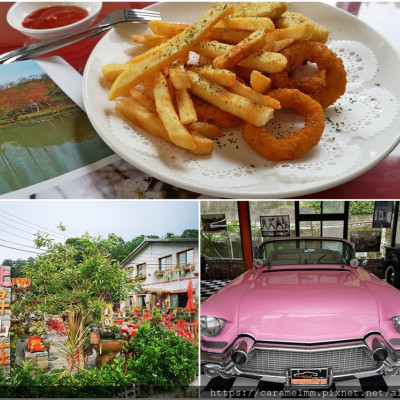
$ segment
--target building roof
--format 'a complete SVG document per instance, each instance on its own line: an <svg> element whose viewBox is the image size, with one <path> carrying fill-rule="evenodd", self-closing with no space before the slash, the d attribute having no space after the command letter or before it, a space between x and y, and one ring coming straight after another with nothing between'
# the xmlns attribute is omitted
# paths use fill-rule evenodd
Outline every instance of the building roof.
<svg viewBox="0 0 400 400"><path fill-rule="evenodd" d="M184 238L178 237L180 238L147 238L143 240L143 242L136 247L121 263L122 266L126 266L131 260L145 250L150 244L155 243L171 243L188 242L192 242L194 246L195 245L198 245L198 239L194 238Z"/></svg>

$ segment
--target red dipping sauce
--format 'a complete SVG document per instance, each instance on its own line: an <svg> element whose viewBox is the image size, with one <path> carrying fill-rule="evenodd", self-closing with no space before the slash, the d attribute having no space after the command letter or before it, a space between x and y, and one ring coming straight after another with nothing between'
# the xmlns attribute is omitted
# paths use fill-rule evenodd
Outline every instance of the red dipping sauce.
<svg viewBox="0 0 400 400"><path fill-rule="evenodd" d="M22 22L22 26L29 29L51 29L69 25L83 19L88 16L87 10L77 6L52 6L40 9L39 9L28 15Z"/></svg>

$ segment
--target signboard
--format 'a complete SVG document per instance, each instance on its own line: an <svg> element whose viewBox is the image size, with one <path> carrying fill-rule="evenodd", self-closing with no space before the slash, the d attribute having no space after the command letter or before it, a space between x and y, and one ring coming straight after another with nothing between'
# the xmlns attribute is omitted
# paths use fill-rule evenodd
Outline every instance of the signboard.
<svg viewBox="0 0 400 400"><path fill-rule="evenodd" d="M350 241L355 244L355 252L379 252L381 243L381 231L352 231L350 235Z"/></svg>
<svg viewBox="0 0 400 400"><path fill-rule="evenodd" d="M373 220L372 228L387 228L391 227L392 215L393 211L393 207L394 201L375 201Z"/></svg>
<svg viewBox="0 0 400 400"><path fill-rule="evenodd" d="M260 216L260 224L262 236L263 237L290 236L290 219L289 215L281 215L277 216Z"/></svg>
<svg viewBox="0 0 400 400"><path fill-rule="evenodd" d="M225 214L207 214L209 215L204 215L200 218L202 218L203 231L208 231L212 232L221 231L227 231L227 222Z"/></svg>
<svg viewBox="0 0 400 400"><path fill-rule="evenodd" d="M108 328L112 326L113 326L113 305L111 304L105 304L105 305L102 311L101 318L101 324L102 328Z"/></svg>

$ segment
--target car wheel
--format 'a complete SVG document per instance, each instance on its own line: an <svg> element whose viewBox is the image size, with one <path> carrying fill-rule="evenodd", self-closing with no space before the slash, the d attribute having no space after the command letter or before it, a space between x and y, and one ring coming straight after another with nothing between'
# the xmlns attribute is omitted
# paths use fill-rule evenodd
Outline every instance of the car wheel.
<svg viewBox="0 0 400 400"><path fill-rule="evenodd" d="M400 267L397 263L393 265L389 265L386 269L385 274L385 278L388 283L398 289L400 289Z"/></svg>
<svg viewBox="0 0 400 400"><path fill-rule="evenodd" d="M393 286L394 286L395 280L395 271L393 266L391 265L390 265L386 268L385 273L385 279L387 283Z"/></svg>

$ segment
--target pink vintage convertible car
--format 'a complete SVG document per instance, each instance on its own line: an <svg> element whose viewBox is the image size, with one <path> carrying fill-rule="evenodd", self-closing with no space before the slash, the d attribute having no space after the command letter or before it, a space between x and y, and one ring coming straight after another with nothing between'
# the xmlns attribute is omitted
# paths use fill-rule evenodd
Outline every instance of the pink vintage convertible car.
<svg viewBox="0 0 400 400"><path fill-rule="evenodd" d="M310 386L329 387L333 381L356 377L364 377L380 374L394 375L400 370L400 292L364 269L355 258L352 244L346 240L333 238L278 238L264 241L258 251L258 259L254 261L254 267L240 276L203 302L201 306L201 359L204 372L211 377L220 376L226 378L239 375L286 383L289 387Z"/></svg>

